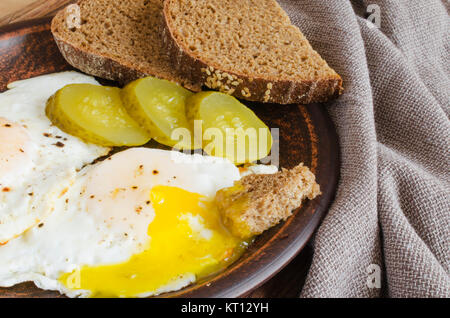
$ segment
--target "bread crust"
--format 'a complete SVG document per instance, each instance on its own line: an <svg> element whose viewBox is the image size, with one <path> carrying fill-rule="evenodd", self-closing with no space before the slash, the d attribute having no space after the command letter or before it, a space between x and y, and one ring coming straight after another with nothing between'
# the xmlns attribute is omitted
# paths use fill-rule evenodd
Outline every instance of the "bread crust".
<svg viewBox="0 0 450 318"><path fill-rule="evenodd" d="M180 76L184 77L195 83L201 83L201 85L227 93L241 99L252 101L276 103L279 104L293 104L295 103L306 104L317 102L325 102L338 96L343 92L342 82L342 78L337 74L328 78L322 79L315 81L295 81L275 79L269 79L258 77L252 78L246 75L240 74L223 69L218 65L211 65L189 54L185 48L175 40L174 30L172 30L167 18L169 15L169 8L171 0L166 0L164 3L162 32L163 42L167 49L171 60L172 65L176 68Z"/></svg>
<svg viewBox="0 0 450 318"><path fill-rule="evenodd" d="M126 64L102 55L91 52L87 49L80 48L63 39L56 30L61 17L64 13L65 9L61 9L53 19L51 25L51 31L55 41L63 57L69 64L85 73L109 80L116 81L123 85L137 79L149 76L153 76L164 79L176 82L188 89L196 92L201 91L201 85L195 84L181 78L171 77L155 72L151 72L138 69L132 65ZM84 2L82 0L77 4Z"/></svg>
<svg viewBox="0 0 450 318"><path fill-rule="evenodd" d="M59 38L57 35L53 34L56 43L62 55L69 64L85 73L106 79L116 81L122 84L125 84L133 80L150 75L131 68L109 58L84 51Z"/></svg>

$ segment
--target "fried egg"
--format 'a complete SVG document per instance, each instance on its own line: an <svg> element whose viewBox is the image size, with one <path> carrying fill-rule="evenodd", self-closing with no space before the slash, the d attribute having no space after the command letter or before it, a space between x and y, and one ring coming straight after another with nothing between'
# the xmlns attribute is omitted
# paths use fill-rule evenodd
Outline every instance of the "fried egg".
<svg viewBox="0 0 450 318"><path fill-rule="evenodd" d="M51 124L44 113L47 99L59 89L66 85L74 83L87 83L98 84L93 77L88 76L75 72L63 72L15 82L8 85L9 90L0 94L0 245L5 244L40 222L51 213L50 198L61 195L74 179L77 170L99 157L108 153L109 149L85 143L79 139L63 132Z"/></svg>
<svg viewBox="0 0 450 318"><path fill-rule="evenodd" d="M80 171L66 192L62 194L55 193L48 198L54 211L42 223L0 248L0 285L5 287L26 281L32 281L40 288L58 291L72 297L143 297L180 289L203 277L225 268L241 254L247 243L232 236L222 224L213 202L215 194L219 189L230 186L240 178L239 169L226 159L185 154L146 148L133 148L118 153L103 161L86 167Z"/></svg>

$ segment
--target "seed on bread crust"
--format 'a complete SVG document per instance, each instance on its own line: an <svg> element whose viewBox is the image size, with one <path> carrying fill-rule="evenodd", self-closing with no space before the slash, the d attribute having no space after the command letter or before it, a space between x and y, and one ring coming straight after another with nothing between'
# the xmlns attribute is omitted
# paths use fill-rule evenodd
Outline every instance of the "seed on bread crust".
<svg viewBox="0 0 450 318"><path fill-rule="evenodd" d="M164 5L164 28L165 43L174 66L184 76L192 80L200 81L209 88L232 94L236 97L254 101L272 102L281 104L323 102L342 94L342 79L320 56L311 46L299 29L293 25L287 15L275 0L198 0L194 1L182 0L165 0ZM230 85L228 74L239 81L239 85ZM249 19L245 12L252 12ZM243 89L248 86L249 92ZM209 69L210 73L201 69ZM211 7L215 8L212 12Z"/></svg>

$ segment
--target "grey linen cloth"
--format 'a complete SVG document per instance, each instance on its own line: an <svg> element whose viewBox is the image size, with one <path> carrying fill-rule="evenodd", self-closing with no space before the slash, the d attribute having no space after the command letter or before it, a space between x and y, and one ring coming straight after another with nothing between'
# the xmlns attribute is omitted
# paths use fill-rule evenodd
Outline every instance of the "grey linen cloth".
<svg viewBox="0 0 450 318"><path fill-rule="evenodd" d="M330 0L278 0L282 6L310 41L312 45L344 79L345 93L337 100L326 106L336 126L341 146L341 177L335 201L315 236L313 261L302 292L301 297L450 297L449 261L450 257L450 128L449 120L450 96L450 29L448 1L428 0L370 0L366 1ZM377 281L371 278L378 265L381 270L381 288L372 283ZM379 9L380 20L372 20L373 5ZM367 20L375 22L380 21L379 28Z"/></svg>

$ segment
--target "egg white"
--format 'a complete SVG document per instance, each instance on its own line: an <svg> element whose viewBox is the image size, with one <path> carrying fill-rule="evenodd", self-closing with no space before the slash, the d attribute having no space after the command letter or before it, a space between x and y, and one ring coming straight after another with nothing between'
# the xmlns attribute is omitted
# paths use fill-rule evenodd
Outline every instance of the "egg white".
<svg viewBox="0 0 450 318"><path fill-rule="evenodd" d="M133 255L142 251L151 236L146 232L154 217L154 210L148 203L150 191L156 184L176 187L212 198L219 189L233 185L234 181L240 179L239 170L226 159L178 154L175 157L174 152L147 148L132 148L116 154L104 161L87 167L80 171L67 192L63 196L54 195L50 200L54 211L41 226L35 227L18 238L0 248L0 286L7 287L26 281L32 281L40 288L58 291L71 297L82 296L89 296L90 291L72 290L61 284L58 280L63 273L69 273L84 265L104 265L125 262ZM187 273L152 293L140 295L144 296L177 290L195 281L195 276ZM208 230L200 228L198 220L188 220L194 231L204 231L203 236L208 238Z"/></svg>
<svg viewBox="0 0 450 318"><path fill-rule="evenodd" d="M4 244L18 236L31 227L44 220L47 215L51 213L50 198L62 193L73 181L77 170L99 157L108 153L109 149L85 143L76 137L66 134L51 123L45 113L46 102L48 98L65 85L76 83L84 83L99 84L93 77L74 72L65 72L41 76L30 79L14 82L8 85L9 90L0 94L0 122L6 123L0 129L0 135L4 140L4 145L8 139L12 145L0 147L0 158L4 163L8 163L8 171L0 171L0 244ZM23 141L19 144L14 146L14 140Z"/></svg>
<svg viewBox="0 0 450 318"><path fill-rule="evenodd" d="M91 291L69 289L58 280L63 273L70 273L85 265L91 266L121 263L140 252L151 238L146 231L154 216L153 208L148 203L150 190L157 185L173 186L211 198L220 189L231 186L241 177L237 168L226 159L185 154L146 148L133 148L116 154L100 163L89 165L94 160L108 153L110 149L86 143L76 137L67 134L51 124L44 113L47 99L59 89L71 83L85 83L98 84L94 78L75 72L64 72L11 83L8 91L0 94L0 118L12 124L16 140L26 140L16 149L2 147L13 154L4 165L8 171L0 171L0 243L8 243L0 246L0 287L9 287L22 282L31 281L42 289L55 290L70 297L89 296ZM187 273L153 292L139 295L143 297L181 289L195 281L195 275ZM206 239L211 235L197 218L192 217L188 219L191 229ZM276 167L252 166L242 173L276 173ZM0 136L8 136L8 131L4 130L0 132ZM0 153L0 160L7 158ZM10 191L1 191L6 186Z"/></svg>

